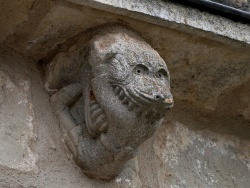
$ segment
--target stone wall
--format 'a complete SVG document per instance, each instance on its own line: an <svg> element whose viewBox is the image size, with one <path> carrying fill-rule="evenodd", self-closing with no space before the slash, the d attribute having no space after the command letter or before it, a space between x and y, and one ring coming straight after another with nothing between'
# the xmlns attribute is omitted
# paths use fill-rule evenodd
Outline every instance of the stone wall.
<svg viewBox="0 0 250 188"><path fill-rule="evenodd" d="M250 181L250 145L249 141L250 129L250 66L249 26L197 11L161 1L154 1L150 9L144 1L137 1L146 8L141 10L135 0L128 3L112 1L80 1L76 4L68 1L40 1L31 0L23 2L0 2L1 6L0 33L1 50L0 57L0 187L35 187L39 188L56 187L74 188L81 187L137 187L169 187L173 188L196 187L249 187ZM112 181L108 182L87 178L73 161L70 153L62 140L63 133L49 99L50 95L45 89L43 64L47 62L58 52L66 52L74 49L74 43L79 40L88 40L90 30L108 22L123 24L139 32L160 53L170 69L172 90L175 100L175 106L167 115L163 124L151 139L145 142L139 150L137 157L128 162L122 173ZM159 7L170 8L169 14L156 14ZM195 15L206 24L198 26L191 15ZM171 18L171 10L175 16Z"/></svg>

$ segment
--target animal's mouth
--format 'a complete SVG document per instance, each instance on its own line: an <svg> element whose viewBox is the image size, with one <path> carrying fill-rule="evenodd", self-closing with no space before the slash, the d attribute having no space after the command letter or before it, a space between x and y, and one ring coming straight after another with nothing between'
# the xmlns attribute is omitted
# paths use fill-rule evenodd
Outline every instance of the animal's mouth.
<svg viewBox="0 0 250 188"><path fill-rule="evenodd" d="M121 87L123 86L116 85L114 85L112 86L115 94L121 100L122 104L126 105L130 111L134 109L135 108L139 107L144 109L145 108L152 108L154 105L156 109L161 107L165 109L169 109L173 107L173 100L172 98L160 99L156 98L147 93L135 88L130 88L130 90L126 90L128 89Z"/></svg>
<svg viewBox="0 0 250 188"><path fill-rule="evenodd" d="M163 95L155 93L150 94L144 91L138 89L134 89L138 96L139 96L145 101L148 103L152 103L154 104L163 106L167 108L172 108L174 103L174 102L173 98L171 94L167 97L166 97Z"/></svg>
<svg viewBox="0 0 250 188"><path fill-rule="evenodd" d="M119 100L121 100L122 104L127 106L129 111L131 111L137 107L138 107L138 104L137 103L133 98L127 91L126 89L122 88L122 87L117 85L113 85L113 89L116 96L118 96Z"/></svg>

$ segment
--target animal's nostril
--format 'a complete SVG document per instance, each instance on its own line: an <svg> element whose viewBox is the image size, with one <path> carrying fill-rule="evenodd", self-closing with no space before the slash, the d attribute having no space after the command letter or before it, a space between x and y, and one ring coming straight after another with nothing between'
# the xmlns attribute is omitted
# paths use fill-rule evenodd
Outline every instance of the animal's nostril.
<svg viewBox="0 0 250 188"><path fill-rule="evenodd" d="M158 101L161 97L159 95L156 95L155 97Z"/></svg>

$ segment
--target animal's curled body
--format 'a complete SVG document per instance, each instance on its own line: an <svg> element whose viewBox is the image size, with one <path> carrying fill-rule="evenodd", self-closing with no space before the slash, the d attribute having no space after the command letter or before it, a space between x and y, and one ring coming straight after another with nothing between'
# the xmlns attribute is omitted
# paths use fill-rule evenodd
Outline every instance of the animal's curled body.
<svg viewBox="0 0 250 188"><path fill-rule="evenodd" d="M69 54L60 54L48 65L47 74L47 87L51 89L59 89L52 97L52 101L55 107L63 128L66 133L65 141L72 152L75 161L83 170L87 175L103 179L110 179L116 176L122 169L125 162L133 157L137 149L142 142L151 137L155 130L160 124L165 113L169 108L173 106L173 98L170 92L170 82L169 73L165 63L156 51L149 45L134 33L126 29L118 27L111 32L95 36L86 47L77 50L77 53Z"/></svg>

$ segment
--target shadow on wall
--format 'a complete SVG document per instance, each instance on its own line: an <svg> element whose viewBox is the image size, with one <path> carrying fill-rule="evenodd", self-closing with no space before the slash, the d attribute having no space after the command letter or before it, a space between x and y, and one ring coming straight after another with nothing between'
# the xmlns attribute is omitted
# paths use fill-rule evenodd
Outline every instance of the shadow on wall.
<svg viewBox="0 0 250 188"><path fill-rule="evenodd" d="M244 139L249 139L250 131L250 79L240 85L226 89L218 98L218 104L216 110L209 110L202 108L200 108L194 105L184 101L176 100L175 106L172 110L169 116L170 119L174 119L184 123L191 129L196 130L201 130L206 129L223 134L235 135Z"/></svg>
<svg viewBox="0 0 250 188"><path fill-rule="evenodd" d="M250 120L250 80L247 81L238 86L227 89L226 91L219 96L218 101L218 106L217 111L222 114L225 113L229 114L233 116L243 117L246 119Z"/></svg>

